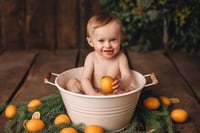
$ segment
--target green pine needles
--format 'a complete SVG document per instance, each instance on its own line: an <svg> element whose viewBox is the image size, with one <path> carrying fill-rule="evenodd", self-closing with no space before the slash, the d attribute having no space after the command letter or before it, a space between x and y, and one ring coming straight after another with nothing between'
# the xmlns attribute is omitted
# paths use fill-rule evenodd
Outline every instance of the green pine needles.
<svg viewBox="0 0 200 133"><path fill-rule="evenodd" d="M129 126L129 127L122 131L118 131L117 133L151 133L149 132L156 133L174 133L173 124L169 116L168 108L163 105L161 105L160 109L155 111L151 111L145 108L141 102L143 101L142 97L141 97L131 122ZM37 111L39 111L41 116L40 120L41 119L44 121L45 125L45 129L42 130L41 133L59 133L60 130L64 127L71 127L75 128L78 132L83 133L84 131L84 124L75 125L71 123L64 124L60 126L59 127L59 128L54 125L54 120L57 115L62 113L66 113L67 115L67 111L66 111L61 97L60 94L54 94L49 96L41 98L42 104L38 109ZM27 133L29 132L24 129L23 124L24 120L31 119L33 113L28 112L27 109L27 103L20 103L16 105L17 107L17 113L12 119L8 121L4 129L6 133ZM107 133L111 133L113 132L107 131L104 132Z"/></svg>

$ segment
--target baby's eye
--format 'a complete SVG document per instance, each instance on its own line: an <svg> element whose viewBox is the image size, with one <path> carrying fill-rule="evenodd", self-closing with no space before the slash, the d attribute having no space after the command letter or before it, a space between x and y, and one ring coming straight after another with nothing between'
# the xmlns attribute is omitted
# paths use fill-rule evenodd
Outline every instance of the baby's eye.
<svg viewBox="0 0 200 133"><path fill-rule="evenodd" d="M103 43L104 41L105 40L102 39L98 40L100 43Z"/></svg>
<svg viewBox="0 0 200 133"><path fill-rule="evenodd" d="M114 38L109 41L113 42L117 40L116 39Z"/></svg>

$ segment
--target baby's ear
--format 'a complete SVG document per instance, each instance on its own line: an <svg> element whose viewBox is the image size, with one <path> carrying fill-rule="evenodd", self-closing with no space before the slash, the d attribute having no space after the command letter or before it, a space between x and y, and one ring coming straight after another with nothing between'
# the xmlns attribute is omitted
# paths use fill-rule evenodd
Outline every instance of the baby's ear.
<svg viewBox="0 0 200 133"><path fill-rule="evenodd" d="M92 48L93 46L92 39L90 37L86 37L86 39L88 43Z"/></svg>

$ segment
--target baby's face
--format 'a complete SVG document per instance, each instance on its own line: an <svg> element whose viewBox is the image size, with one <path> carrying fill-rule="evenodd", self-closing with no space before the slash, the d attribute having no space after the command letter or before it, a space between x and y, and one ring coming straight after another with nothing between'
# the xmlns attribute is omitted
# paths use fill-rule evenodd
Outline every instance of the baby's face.
<svg viewBox="0 0 200 133"><path fill-rule="evenodd" d="M88 39L88 43L93 47L96 52L106 58L111 58L115 56L119 51L120 49L120 45L122 37L121 28L119 24L115 22L112 22L108 24L101 27L96 28L93 33L92 33Z"/></svg>

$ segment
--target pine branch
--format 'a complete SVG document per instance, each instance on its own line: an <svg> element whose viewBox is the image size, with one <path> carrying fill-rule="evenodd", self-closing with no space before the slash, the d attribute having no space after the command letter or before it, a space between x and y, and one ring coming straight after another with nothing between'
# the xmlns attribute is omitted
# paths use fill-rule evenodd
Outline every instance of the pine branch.
<svg viewBox="0 0 200 133"><path fill-rule="evenodd" d="M167 132L169 133L173 133L173 124L169 116L168 110L165 106L161 106L160 110L155 111L151 111L145 108L141 102L142 100L141 98L140 100L134 114L134 116L128 128L122 131L116 132L114 133L145 133L145 125L149 125L156 130L154 131L156 132L163 133ZM61 96L57 93L46 97L41 98L42 104L38 109L37 111L39 111L41 115L41 119L43 120L45 124L45 129L40 133L53 133L58 132L62 129L57 127L56 127L53 122L55 118L58 114L64 113L68 114L63 103ZM7 123L5 130L6 133L29 133L23 128L23 123L25 119L31 119L31 117L33 113L27 111L27 103L20 103L16 106L18 110L16 115L10 120ZM61 126L62 127L73 127L81 133L83 133L84 129L84 124L81 124L77 125L70 123L68 123ZM104 133L112 133L114 132L107 131Z"/></svg>

